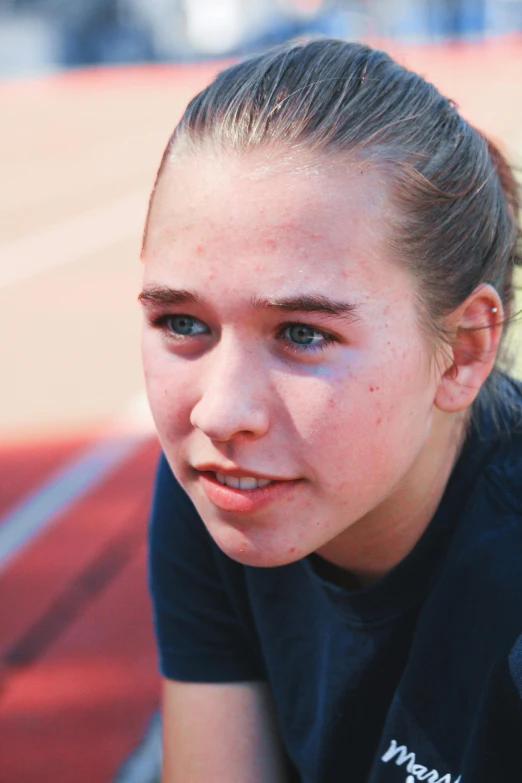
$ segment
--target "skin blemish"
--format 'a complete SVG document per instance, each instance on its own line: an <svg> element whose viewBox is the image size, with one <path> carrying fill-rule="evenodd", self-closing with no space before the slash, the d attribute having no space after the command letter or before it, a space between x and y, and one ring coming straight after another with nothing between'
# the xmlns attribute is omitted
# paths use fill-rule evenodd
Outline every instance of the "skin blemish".
<svg viewBox="0 0 522 783"><path fill-rule="evenodd" d="M204 245L201 243L197 243L195 249L197 254L200 255L204 254Z"/></svg>
<svg viewBox="0 0 522 783"><path fill-rule="evenodd" d="M377 426L378 425L382 423L382 418L379 417L376 421Z"/></svg>
<svg viewBox="0 0 522 783"><path fill-rule="evenodd" d="M288 551L290 555L291 554L293 553L297 550L296 549L295 547L290 547Z"/></svg>

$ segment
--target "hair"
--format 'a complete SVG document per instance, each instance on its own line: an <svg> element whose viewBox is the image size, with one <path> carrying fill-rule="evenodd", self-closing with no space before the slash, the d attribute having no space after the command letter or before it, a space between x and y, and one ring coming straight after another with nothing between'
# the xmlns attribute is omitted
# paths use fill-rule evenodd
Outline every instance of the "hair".
<svg viewBox="0 0 522 783"><path fill-rule="evenodd" d="M180 149L199 149L210 144L218 149L242 153L258 149L300 151L369 163L384 170L396 210L390 241L391 252L414 273L425 320L440 334L442 317L456 309L481 282L496 287L502 301L507 323L512 319L514 298L513 273L516 264L522 263L518 220L519 202L517 183L506 160L496 146L461 117L455 104L419 75L398 64L386 53L362 44L328 39L289 43L229 67L191 101L168 143L158 172L157 183L171 156Z"/></svg>

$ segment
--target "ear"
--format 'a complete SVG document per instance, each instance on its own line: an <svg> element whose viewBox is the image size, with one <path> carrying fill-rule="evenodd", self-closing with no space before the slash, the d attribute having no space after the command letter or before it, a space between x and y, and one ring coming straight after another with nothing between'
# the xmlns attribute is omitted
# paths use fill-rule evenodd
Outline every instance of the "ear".
<svg viewBox="0 0 522 783"><path fill-rule="evenodd" d="M463 410L471 405L494 366L502 332L504 314L501 300L495 288L488 284L482 284L446 319L444 325L455 338L449 346L450 356L446 356L446 367L436 393L435 404L442 411L452 413Z"/></svg>

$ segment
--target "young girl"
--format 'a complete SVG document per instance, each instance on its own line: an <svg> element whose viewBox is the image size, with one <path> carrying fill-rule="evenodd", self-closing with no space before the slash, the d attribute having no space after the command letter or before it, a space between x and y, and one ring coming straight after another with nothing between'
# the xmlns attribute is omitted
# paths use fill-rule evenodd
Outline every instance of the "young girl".
<svg viewBox="0 0 522 783"><path fill-rule="evenodd" d="M152 509L150 577L162 672L164 676L164 783L416 783L509 783L522 779L522 440L517 428L522 410L520 388L495 367L504 324L513 314L513 268L517 261L517 189L505 160L434 87L381 52L359 44L323 40L288 45L229 68L190 103L166 150L151 201L144 244L144 363L149 397L163 450Z"/></svg>

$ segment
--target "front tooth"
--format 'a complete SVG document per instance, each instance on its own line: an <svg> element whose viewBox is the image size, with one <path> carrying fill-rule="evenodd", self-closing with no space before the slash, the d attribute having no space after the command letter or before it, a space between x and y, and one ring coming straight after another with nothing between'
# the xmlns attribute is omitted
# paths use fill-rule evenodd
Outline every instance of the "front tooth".
<svg viewBox="0 0 522 783"><path fill-rule="evenodd" d="M251 477L241 477L239 480L239 486L241 490L251 490L257 488L259 482L255 478Z"/></svg>
<svg viewBox="0 0 522 783"><path fill-rule="evenodd" d="M271 480L265 479L260 479L258 480L257 481L257 487L261 488L266 486L271 483L272 483Z"/></svg>
<svg viewBox="0 0 522 783"><path fill-rule="evenodd" d="M240 489L240 480L238 477L230 476L224 476L225 482L226 485L232 488Z"/></svg>
<svg viewBox="0 0 522 783"><path fill-rule="evenodd" d="M223 485L225 485L226 481L225 482L225 477L224 475L219 473L220 472L216 472L216 478L219 483Z"/></svg>

